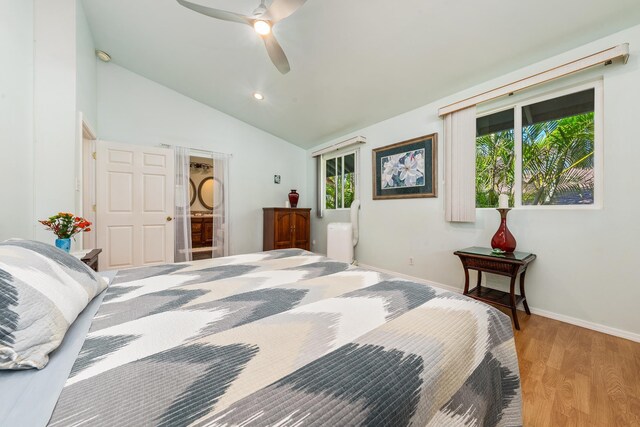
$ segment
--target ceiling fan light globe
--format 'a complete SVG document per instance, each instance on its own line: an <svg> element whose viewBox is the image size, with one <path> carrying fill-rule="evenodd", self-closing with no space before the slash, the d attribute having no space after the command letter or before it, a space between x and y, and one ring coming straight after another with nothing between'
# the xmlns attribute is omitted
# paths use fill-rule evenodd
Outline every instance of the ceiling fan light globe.
<svg viewBox="0 0 640 427"><path fill-rule="evenodd" d="M267 22L262 20L258 20L254 22L253 26L255 31L260 35L265 36L271 33L271 25Z"/></svg>

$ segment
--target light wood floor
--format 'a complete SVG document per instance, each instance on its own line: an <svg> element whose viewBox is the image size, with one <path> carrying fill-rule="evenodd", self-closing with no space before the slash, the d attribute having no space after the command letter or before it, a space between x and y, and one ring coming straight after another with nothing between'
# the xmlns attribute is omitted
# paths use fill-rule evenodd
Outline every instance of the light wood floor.
<svg viewBox="0 0 640 427"><path fill-rule="evenodd" d="M630 341L539 316L519 313L521 331L514 330L522 383L524 425L528 427L547 426L640 426L640 343Z"/></svg>

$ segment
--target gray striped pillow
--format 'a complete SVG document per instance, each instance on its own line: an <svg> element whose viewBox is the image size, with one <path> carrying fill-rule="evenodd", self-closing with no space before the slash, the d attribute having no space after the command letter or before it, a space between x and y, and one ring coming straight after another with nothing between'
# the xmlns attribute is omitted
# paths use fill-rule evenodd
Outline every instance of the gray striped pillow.
<svg viewBox="0 0 640 427"><path fill-rule="evenodd" d="M55 247L44 243L26 240L8 240L0 244L0 369L24 369L35 368L42 369L49 361L48 355L60 345L66 332L78 315L94 297L107 287L106 281L99 276L78 259Z"/></svg>

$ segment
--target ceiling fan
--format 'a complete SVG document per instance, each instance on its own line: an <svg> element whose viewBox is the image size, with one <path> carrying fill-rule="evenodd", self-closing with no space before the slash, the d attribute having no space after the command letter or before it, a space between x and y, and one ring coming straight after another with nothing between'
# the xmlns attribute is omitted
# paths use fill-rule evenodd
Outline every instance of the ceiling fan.
<svg viewBox="0 0 640 427"><path fill-rule="evenodd" d="M290 72L290 66L287 58L282 48L275 38L271 30L273 26L293 13L307 1L305 0L273 0L272 4L268 7L264 4L266 0L261 0L260 5L256 8L251 16L247 16L227 11L212 8L192 3L186 0L177 0L179 4L194 11L217 19L239 23L248 25L253 27L256 32L261 37L265 44L268 55L276 67L283 74Z"/></svg>

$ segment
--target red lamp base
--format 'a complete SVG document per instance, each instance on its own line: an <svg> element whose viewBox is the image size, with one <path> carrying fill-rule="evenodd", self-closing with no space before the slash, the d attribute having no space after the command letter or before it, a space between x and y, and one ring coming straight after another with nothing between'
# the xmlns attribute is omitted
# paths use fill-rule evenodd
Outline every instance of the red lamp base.
<svg viewBox="0 0 640 427"><path fill-rule="evenodd" d="M507 214L511 209L496 209L500 212L501 220L500 225L498 229L494 235L491 241L491 247L494 249L500 249L508 253L513 252L516 248L516 239L512 234L507 226Z"/></svg>

